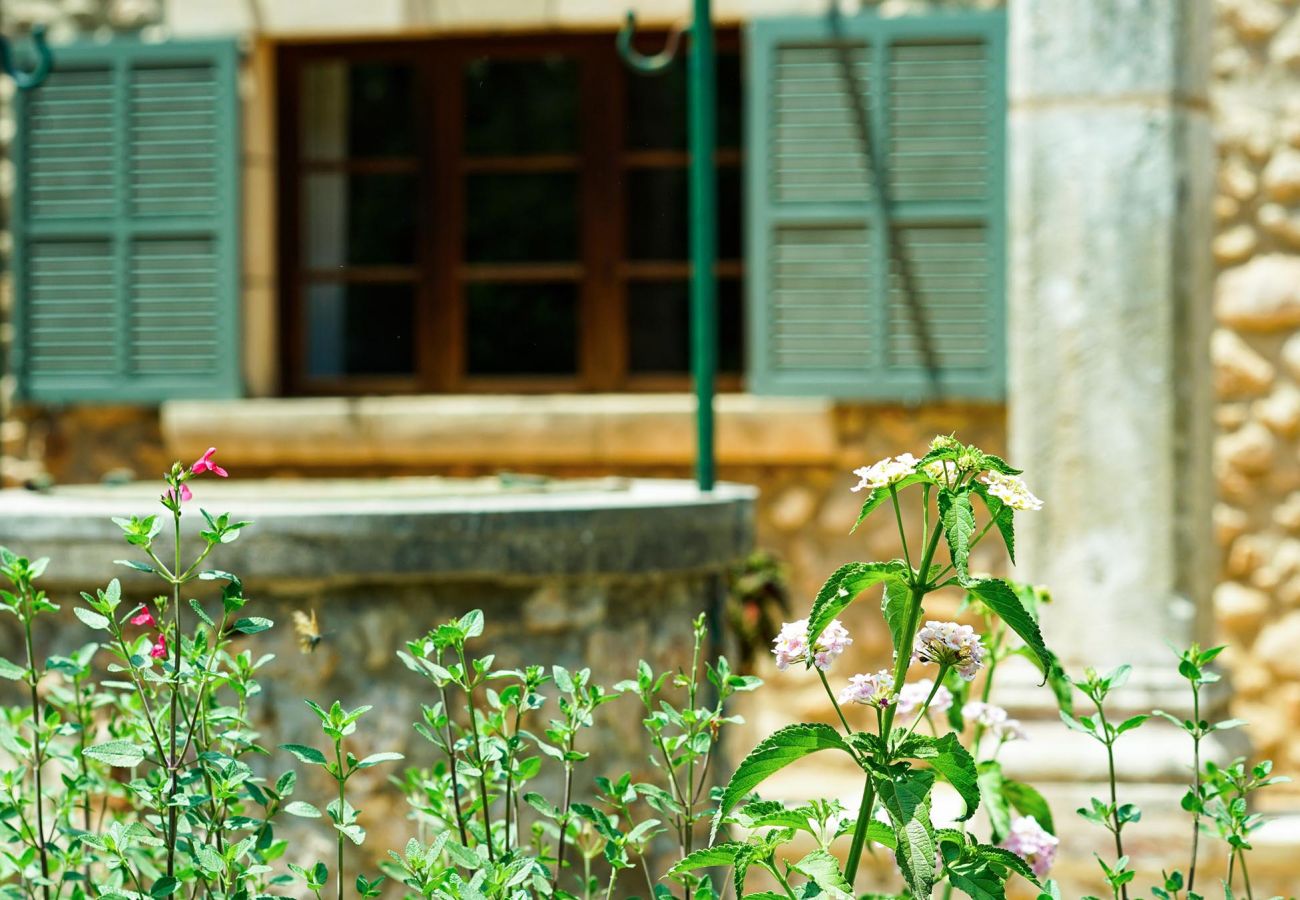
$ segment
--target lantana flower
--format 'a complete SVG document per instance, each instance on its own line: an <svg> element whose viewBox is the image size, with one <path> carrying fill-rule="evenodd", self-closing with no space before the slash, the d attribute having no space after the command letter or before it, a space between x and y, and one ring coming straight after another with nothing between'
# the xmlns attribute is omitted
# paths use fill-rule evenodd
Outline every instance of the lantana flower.
<svg viewBox="0 0 1300 900"><path fill-rule="evenodd" d="M130 624L138 626L155 627L156 623L153 617L146 606L140 613L130 619Z"/></svg>
<svg viewBox="0 0 1300 900"><path fill-rule="evenodd" d="M1014 817L1007 836L999 846L1016 854L1024 859L1036 876L1041 879L1047 875L1055 859L1059 843L1059 839L1047 832L1036 820L1033 816Z"/></svg>
<svg viewBox="0 0 1300 900"><path fill-rule="evenodd" d="M850 677L848 685L840 691L838 698L839 704L857 703L880 709L884 709L896 702L898 698L892 691L892 674L887 670L881 670L873 674L856 674Z"/></svg>
<svg viewBox="0 0 1300 900"><path fill-rule="evenodd" d="M934 688L934 681L928 678L905 684L899 692L897 699L898 714L907 715L918 712ZM936 713L944 713L952 707L954 699L950 690L941 685L935 692L928 709Z"/></svg>
<svg viewBox="0 0 1300 900"><path fill-rule="evenodd" d="M1035 511L1042 508L1043 501L1030 492L1022 479L1018 476L1003 474L992 469L979 476L979 480L988 486L988 493L1013 509L1023 511Z"/></svg>
<svg viewBox="0 0 1300 900"><path fill-rule="evenodd" d="M993 726L991 732L1001 743L1018 740L1028 740L1028 735L1020 721L1014 718L1006 718L1005 720Z"/></svg>
<svg viewBox="0 0 1300 900"><path fill-rule="evenodd" d="M159 634L150 651L150 656L155 659L160 659L165 657L167 653L167 642L164 634Z"/></svg>
<svg viewBox="0 0 1300 900"><path fill-rule="evenodd" d="M784 670L793 664L807 661L811 655L812 662L820 669L826 670L834 660L840 656L852 641L843 625L837 620L833 620L827 625L811 650L808 644L807 629L808 623L806 619L784 624L774 641L773 651L778 669Z"/></svg>
<svg viewBox="0 0 1300 900"><path fill-rule="evenodd" d="M194 462L190 469L191 474L198 474L206 471L211 472L221 477L228 477L228 472L223 468L212 461L212 456L216 451L216 447L210 447L198 460Z"/></svg>
<svg viewBox="0 0 1300 900"><path fill-rule="evenodd" d="M971 626L951 622L929 621L917 633L914 644L913 660L922 664L931 663L955 669L964 681L972 681L984 664L985 648L979 635Z"/></svg>
<svg viewBox="0 0 1300 900"><path fill-rule="evenodd" d="M1009 715L1005 709L997 705L976 700L968 702L962 707L962 717L968 721L972 721L987 728L992 728L1008 719Z"/></svg>
<svg viewBox="0 0 1300 900"><path fill-rule="evenodd" d="M874 490L890 486L915 473L919 461L911 453L905 453L895 457L887 457L869 466L858 468L852 472L860 478L860 483L850 489L855 492L865 489Z"/></svg>
<svg viewBox="0 0 1300 900"><path fill-rule="evenodd" d="M950 460L936 460L924 466L923 471L933 480L942 484L950 484L958 472L956 463Z"/></svg>

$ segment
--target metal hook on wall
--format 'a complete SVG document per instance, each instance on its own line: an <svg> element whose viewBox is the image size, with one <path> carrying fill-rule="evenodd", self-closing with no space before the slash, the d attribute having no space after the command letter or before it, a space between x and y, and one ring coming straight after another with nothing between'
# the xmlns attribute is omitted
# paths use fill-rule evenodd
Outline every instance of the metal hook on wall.
<svg viewBox="0 0 1300 900"><path fill-rule="evenodd" d="M25 91L35 89L45 82L53 67L53 56L46 39L46 27L42 24L37 24L32 29L31 35L37 58L36 64L31 71L20 71L15 64L10 39L0 35L0 68L13 79L18 89Z"/></svg>
<svg viewBox="0 0 1300 900"><path fill-rule="evenodd" d="M631 69L644 74L654 74L664 71L675 61L680 44L680 40L684 29L680 26L675 26L670 33L663 49L658 53L651 55L642 54L633 47L636 30L636 22L635 13L629 9L624 24L617 36L617 49L623 59Z"/></svg>

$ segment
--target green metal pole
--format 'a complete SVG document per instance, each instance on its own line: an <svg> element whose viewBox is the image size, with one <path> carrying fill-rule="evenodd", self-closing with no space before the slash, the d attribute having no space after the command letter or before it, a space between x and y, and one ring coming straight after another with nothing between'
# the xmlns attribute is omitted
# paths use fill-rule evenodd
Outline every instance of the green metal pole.
<svg viewBox="0 0 1300 900"><path fill-rule="evenodd" d="M715 484L714 414L713 404L717 358L716 280L715 273L717 223L715 154L716 138L716 79L714 35L711 17L711 0L695 0L690 46L688 77L691 163L690 188L692 277L691 284L691 344L693 377L697 404L696 419L697 433L696 478L700 491L711 491Z"/></svg>

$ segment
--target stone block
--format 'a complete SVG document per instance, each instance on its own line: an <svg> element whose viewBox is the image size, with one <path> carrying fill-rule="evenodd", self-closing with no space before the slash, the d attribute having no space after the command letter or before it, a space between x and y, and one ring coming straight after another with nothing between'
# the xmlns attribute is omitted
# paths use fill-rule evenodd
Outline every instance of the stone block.
<svg viewBox="0 0 1300 900"><path fill-rule="evenodd" d="M1215 288L1215 314L1220 323L1246 330L1270 331L1290 328L1300 325L1300 257L1280 254L1266 254L1255 258L1246 264L1227 270L1219 276Z"/></svg>
<svg viewBox="0 0 1300 900"><path fill-rule="evenodd" d="M1216 390L1220 398L1230 399L1245 396L1257 396L1267 391L1273 380L1275 373L1273 365L1234 332L1227 329L1215 329L1211 339L1211 356L1214 367L1214 378Z"/></svg>

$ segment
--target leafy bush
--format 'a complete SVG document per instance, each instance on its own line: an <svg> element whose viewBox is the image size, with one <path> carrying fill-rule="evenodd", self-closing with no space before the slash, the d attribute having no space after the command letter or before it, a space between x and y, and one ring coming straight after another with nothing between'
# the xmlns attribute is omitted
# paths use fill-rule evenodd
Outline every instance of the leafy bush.
<svg viewBox="0 0 1300 900"><path fill-rule="evenodd" d="M992 699L995 672L1013 655L1030 660L1059 703L1064 724L1097 740L1110 760L1110 794L1078 812L1114 835L1115 856L1099 861L1114 898L1127 900L1134 877L1123 846L1124 831L1141 813L1117 797L1113 746L1151 717L1110 722L1105 702L1127 679L1127 668L1069 679L1043 640L1037 621L1048 599L1042 589L970 572L970 551L993 532L1014 557L1014 514L1040 508L1015 469L997 457L942 436L920 460L905 453L856 471L867 494L857 523L888 507L897 523L901 558L844 565L819 590L806 619L784 624L773 646L777 667L816 675L838 727L819 722L790 725L767 736L717 788L723 729L739 721L728 708L735 695L759 688L759 679L734 671L726 659L705 660L707 622L696 619L690 668L659 673L643 660L630 679L605 687L589 671L539 666L503 670L477 648L484 617L474 610L407 643L397 655L431 690L414 730L431 744L436 762L392 775L411 808L412 838L375 873L359 872L348 848L367 839L347 786L357 772L402 761L397 752L354 756L351 742L368 709L305 701L321 722L319 742L265 747L249 713L267 657L235 644L273 627L268 619L251 614L238 576L205 565L250 524L202 511L201 545L185 554L181 526L195 477L227 475L210 451L188 468L177 464L166 474L161 514L116 520L136 557L120 563L158 578L163 590L149 604L128 604L116 579L72 609L95 639L65 656L36 659L32 634L57 607L37 585L47 565L0 548L1 605L21 626L25 663L0 660L0 676L24 684L30 702L3 711L0 746L16 763L0 774L0 898L254 898L280 896L491 898L610 898L618 891L709 900L730 890L745 900L850 899L868 841L893 852L905 897L1003 898L1009 879L1024 879L1046 900L1061 896L1047 876L1058 848L1053 815L1043 795L1002 768L998 750L1025 733ZM1190 685L1192 719L1155 712L1189 734L1197 765L1185 800L1192 837L1188 871L1166 874L1152 896L1193 900L1200 833L1214 833L1229 845L1231 864L1223 889L1230 898L1237 878L1251 898L1246 852L1260 817L1249 810L1248 795L1274 781L1268 763L1219 765L1199 758L1206 735L1241 723L1201 720L1200 689L1218 678L1208 667L1221 648L1181 652L1178 669ZM862 775L862 802L856 811L820 797L795 805L760 799L755 790L785 766L824 750L845 756ZM591 731L609 702L640 704L654 781L587 773ZM874 587L895 651L891 669L853 675L836 692L827 674L853 640L837 617ZM303 860L282 835L285 815L328 825L336 849L332 860ZM948 587L963 591L966 624L925 619L924 598ZM322 770L335 788L327 798L301 798L290 761ZM950 826L933 823L931 794L941 780L960 796L963 814ZM909 541L899 497L915 486L922 530ZM201 579L220 585L220 603L182 599L183 588ZM297 627L307 652L319 641L314 621L301 614ZM156 542L171 520L172 553L164 562ZM1075 692L1092 702L1093 713L1075 713ZM754 871L772 887L747 892ZM849 838L843 867L832 845ZM715 868L731 869L729 882L712 880Z"/></svg>

